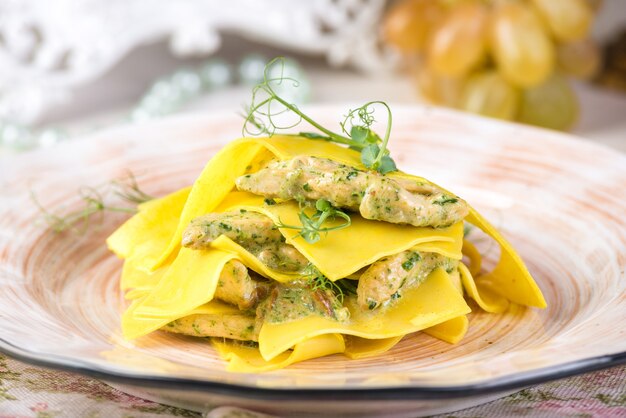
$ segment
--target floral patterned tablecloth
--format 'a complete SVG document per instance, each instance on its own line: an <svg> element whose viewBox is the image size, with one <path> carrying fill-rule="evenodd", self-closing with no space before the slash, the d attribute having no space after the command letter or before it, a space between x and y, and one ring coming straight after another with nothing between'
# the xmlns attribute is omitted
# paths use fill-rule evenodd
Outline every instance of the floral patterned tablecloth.
<svg viewBox="0 0 626 418"><path fill-rule="evenodd" d="M121 418L202 417L200 413L155 403L125 394L101 382L81 375L31 366L0 355L0 418L60 418L64 417ZM544 384L522 390L510 396L476 407L444 415L448 417L597 417L626 417L626 365ZM209 413L207 418L260 418L268 416L222 406Z"/></svg>

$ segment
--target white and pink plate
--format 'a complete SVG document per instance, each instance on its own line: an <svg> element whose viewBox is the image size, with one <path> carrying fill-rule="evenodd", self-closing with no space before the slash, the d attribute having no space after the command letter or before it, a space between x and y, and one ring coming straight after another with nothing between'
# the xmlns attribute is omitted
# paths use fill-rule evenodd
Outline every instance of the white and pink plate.
<svg viewBox="0 0 626 418"><path fill-rule="evenodd" d="M363 360L348 360L340 354L305 362L278 371L257 375L228 373L216 352L204 340L158 332L131 343L121 337L119 320L126 303L118 287L122 262L108 252L104 239L126 218L121 214L108 215L84 234L54 233L39 222L39 211L30 196L33 192L45 207L54 210L78 208L80 186L98 186L131 170L144 190L157 197L192 183L206 162L227 142L241 136L241 119L234 112L186 116L108 130L86 138L0 161L0 351L23 361L91 375L133 394L201 411L220 405L238 406L280 415L408 416L425 415L469 407L534 384L626 362L626 156L573 136L427 107L394 107L391 152L402 169L428 178L465 198L495 224L519 251L545 295L549 306L544 310L513 307L501 316L476 311L470 315L470 330L462 342L453 346L423 334L407 336L387 354ZM309 109L323 124L337 124L347 107L327 106ZM498 250L486 244L487 263L493 263Z"/></svg>

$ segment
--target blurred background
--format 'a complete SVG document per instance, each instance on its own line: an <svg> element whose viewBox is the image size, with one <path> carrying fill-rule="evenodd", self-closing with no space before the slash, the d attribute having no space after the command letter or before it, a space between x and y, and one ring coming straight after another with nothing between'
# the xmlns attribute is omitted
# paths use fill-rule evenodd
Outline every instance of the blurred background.
<svg viewBox="0 0 626 418"><path fill-rule="evenodd" d="M174 2L163 0L0 0L0 156L48 146L112 125L141 122L181 112L240 111L250 97L250 89L262 76L264 65L274 56L286 56L286 73L302 81L299 90L285 93L300 105L336 102L355 103L374 99L396 104L433 104L507 120L571 132L626 151L626 0L397 0L191 0Z"/></svg>

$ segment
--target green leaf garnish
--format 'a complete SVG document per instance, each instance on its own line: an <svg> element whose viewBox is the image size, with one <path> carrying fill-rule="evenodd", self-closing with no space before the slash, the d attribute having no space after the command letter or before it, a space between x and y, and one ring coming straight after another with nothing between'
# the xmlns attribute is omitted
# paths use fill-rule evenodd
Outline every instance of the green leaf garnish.
<svg viewBox="0 0 626 418"><path fill-rule="evenodd" d="M387 147L391 131L392 121L392 115L389 106L383 101L371 101L355 109L351 109L340 124L342 133L336 133L326 128L301 111L296 105L287 101L275 91L274 87L286 82L292 83L294 87L299 87L299 81L290 77L284 77L284 59L279 57L269 62L265 68L263 81L252 89L252 96L250 105L246 108L245 119L242 130L243 136L272 135L281 130L292 129L304 120L320 132L300 132L299 135L310 139L323 140L345 145L352 149L361 152L361 160L366 167L377 171L383 174L396 170L396 166L389 154ZM375 122L374 113L377 107L383 107L387 114L386 132L383 138L372 131L371 126ZM279 121L280 115L293 114L297 116L295 120L288 122ZM275 66L279 66L279 76L275 77L271 75Z"/></svg>
<svg viewBox="0 0 626 418"><path fill-rule="evenodd" d="M279 228L293 229L299 231L296 236L300 236L307 242L311 244L318 242L321 238L321 233L333 231L345 228L351 225L351 219L346 213L333 207L329 202L324 199L320 199L315 202L316 212L310 216L305 212L306 206L301 204L301 209L298 215L301 223L301 226L283 224L281 221L275 225ZM329 219L342 218L345 222L339 225L331 227L324 227L324 223Z"/></svg>
<svg viewBox="0 0 626 418"><path fill-rule="evenodd" d="M365 146L361 152L361 159L362 163L366 166L372 166L376 158L380 151L380 148L375 144L370 144Z"/></svg>
<svg viewBox="0 0 626 418"><path fill-rule="evenodd" d="M363 143L367 141L368 135L370 131L369 129L362 126L356 125L351 127L350 133L350 137L355 141Z"/></svg>
<svg viewBox="0 0 626 418"><path fill-rule="evenodd" d="M398 170L393 159L387 155L384 155L381 160L378 169L378 171L384 174Z"/></svg>

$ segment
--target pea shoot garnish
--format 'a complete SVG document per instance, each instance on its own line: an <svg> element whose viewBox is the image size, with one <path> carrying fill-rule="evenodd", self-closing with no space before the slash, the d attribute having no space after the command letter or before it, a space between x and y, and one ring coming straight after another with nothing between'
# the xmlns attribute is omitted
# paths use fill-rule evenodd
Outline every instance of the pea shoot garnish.
<svg viewBox="0 0 626 418"><path fill-rule="evenodd" d="M341 279L333 282L320 272L318 268L313 265L310 262L302 272L302 276L307 282L312 291L320 290L324 291L329 290L333 292L343 304L346 295L356 295L357 287L354 283L354 281L349 279Z"/></svg>
<svg viewBox="0 0 626 418"><path fill-rule="evenodd" d="M320 290L324 291L329 290L336 294L340 299L343 303L344 294L343 289L320 272L318 268L311 263L309 263L306 268L302 272L302 276L307 282L312 291Z"/></svg>
<svg viewBox="0 0 626 418"><path fill-rule="evenodd" d="M78 192L83 205L79 208L63 214L51 212L40 203L35 194L31 191L31 198L40 210L43 221L55 232L63 232L69 230L80 233L85 233L89 228L94 217L101 222L105 212L137 213L137 205L152 200L152 197L141 190L133 174L129 172L126 176L112 181L100 187L81 187ZM133 206L119 206L106 203L110 194L126 202L133 204Z"/></svg>
<svg viewBox="0 0 626 418"><path fill-rule="evenodd" d="M253 88L251 102L247 110L243 127L243 135L257 136L262 135L273 135L278 131L292 129L304 120L320 132L301 132L297 135L311 139L323 140L345 145L361 153L361 162L368 168L384 174L397 170L395 162L391 157L387 148L392 126L392 114L388 105L381 101L371 101L358 108L350 110L340 124L341 133L334 132L326 128L301 111L296 104L291 103L280 95L274 87L290 81L294 87L299 87L299 81L283 75L284 65L284 58L276 58L267 64L264 73L263 81ZM382 107L387 114L387 124L385 134L382 138L370 128L375 121L374 114L377 108ZM296 121L288 122L280 121L288 112L297 115ZM277 67L278 75L274 76Z"/></svg>
<svg viewBox="0 0 626 418"><path fill-rule="evenodd" d="M320 199L315 202L316 212L310 216L305 211L306 205L301 203L301 209L298 215L301 223L301 226L291 225L287 225L279 222L275 225L279 228L292 229L300 231L296 236L300 236L308 243L313 244L319 241L321 237L321 233L325 233L345 228L351 225L351 219L347 214L334 207L326 199ZM345 221L338 225L330 227L323 226L325 221L340 218Z"/></svg>

